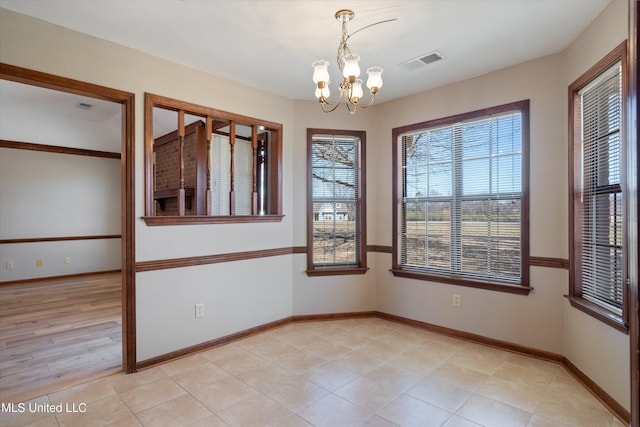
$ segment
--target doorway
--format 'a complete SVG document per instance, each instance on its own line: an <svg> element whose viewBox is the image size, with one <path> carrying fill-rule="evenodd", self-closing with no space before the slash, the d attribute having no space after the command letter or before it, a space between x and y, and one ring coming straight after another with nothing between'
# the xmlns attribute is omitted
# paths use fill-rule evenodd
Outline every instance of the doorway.
<svg viewBox="0 0 640 427"><path fill-rule="evenodd" d="M135 332L135 284L134 185L134 95L131 93L31 70L6 64L0 63L0 79L77 95L93 99L119 104L120 108L120 139L121 143L120 156L120 261L120 286L122 313L122 369L128 373L134 372L136 363ZM11 141L1 141L6 144Z"/></svg>

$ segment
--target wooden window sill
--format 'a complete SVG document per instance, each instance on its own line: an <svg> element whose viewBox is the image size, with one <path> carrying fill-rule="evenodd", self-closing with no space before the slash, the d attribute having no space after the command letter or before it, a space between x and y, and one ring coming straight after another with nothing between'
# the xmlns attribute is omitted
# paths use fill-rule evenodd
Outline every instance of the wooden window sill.
<svg viewBox="0 0 640 427"><path fill-rule="evenodd" d="M341 275L364 274L368 271L368 267L335 267L337 268L332 268L316 269L306 270L306 274L309 276L322 276Z"/></svg>
<svg viewBox="0 0 640 427"><path fill-rule="evenodd" d="M148 226L190 225L207 224L219 224L242 223L258 223L281 222L285 215L235 215L233 216L143 216L142 218Z"/></svg>
<svg viewBox="0 0 640 427"><path fill-rule="evenodd" d="M566 295L564 296L569 299L571 306L599 320L623 333L628 334L629 330L628 325L625 324L622 317L604 308L581 297Z"/></svg>
<svg viewBox="0 0 640 427"><path fill-rule="evenodd" d="M534 289L529 286L503 284L495 282L486 282L476 281L464 278L449 276L441 276L430 274L426 274L421 272L398 269L391 269L392 274L397 277L401 277L415 279L419 280L436 282L483 289L494 291L518 294L523 295L527 295Z"/></svg>

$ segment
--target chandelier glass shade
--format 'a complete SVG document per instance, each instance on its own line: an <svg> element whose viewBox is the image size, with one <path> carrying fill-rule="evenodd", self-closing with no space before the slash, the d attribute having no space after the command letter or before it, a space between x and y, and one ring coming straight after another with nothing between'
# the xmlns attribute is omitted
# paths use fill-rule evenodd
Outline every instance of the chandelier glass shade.
<svg viewBox="0 0 640 427"><path fill-rule="evenodd" d="M337 54L337 60L338 66L342 73L342 80L338 87L339 91L339 96L336 102L329 101L330 91L329 87L330 79L328 70L329 62L325 60L316 61L311 64L314 69L313 80L316 85L315 96L319 100L322 110L327 113L336 110L338 106L344 104L350 113L355 113L358 108L365 108L373 104L378 90L383 86L382 75L383 69L379 67L371 67L366 70L368 77L366 85L370 93L370 100L365 103L361 102L365 92L362 87L363 81L359 78L361 71L359 65L360 56L352 53L347 44L348 37L347 24L356 15L350 10L344 9L336 12L335 16L338 21L342 23L342 35Z"/></svg>

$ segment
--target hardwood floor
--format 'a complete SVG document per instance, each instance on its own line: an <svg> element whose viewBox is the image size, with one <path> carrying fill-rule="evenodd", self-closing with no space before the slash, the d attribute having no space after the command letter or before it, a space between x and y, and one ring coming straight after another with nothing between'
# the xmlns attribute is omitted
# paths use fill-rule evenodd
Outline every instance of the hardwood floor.
<svg viewBox="0 0 640 427"><path fill-rule="evenodd" d="M0 402L19 402L56 391L121 369L122 352L121 277L119 272L29 282L0 286Z"/></svg>

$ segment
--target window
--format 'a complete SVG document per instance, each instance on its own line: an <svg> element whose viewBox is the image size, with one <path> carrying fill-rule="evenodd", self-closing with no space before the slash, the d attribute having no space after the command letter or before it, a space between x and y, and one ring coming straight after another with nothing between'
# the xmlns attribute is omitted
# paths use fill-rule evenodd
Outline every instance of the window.
<svg viewBox="0 0 640 427"><path fill-rule="evenodd" d="M570 297L572 305L624 331L627 317L626 302L625 183L624 176L624 102L626 71L626 48L623 43L569 87L570 105L570 152L572 180L570 192L573 196L570 206L571 224L570 279Z"/></svg>
<svg viewBox="0 0 640 427"><path fill-rule="evenodd" d="M398 276L518 293L529 293L528 257L528 166L529 100L469 113L393 129L394 159L394 200L393 273Z"/></svg>
<svg viewBox="0 0 640 427"><path fill-rule="evenodd" d="M269 222L282 220L281 180L282 132L281 125L145 93L146 185L146 212L145 221L150 225L162 225L230 222Z"/></svg>
<svg viewBox="0 0 640 427"><path fill-rule="evenodd" d="M307 235L308 247L308 260L307 275L356 274L366 272L366 240L364 179L365 175L365 132L315 129L307 129L308 146L308 231Z"/></svg>

